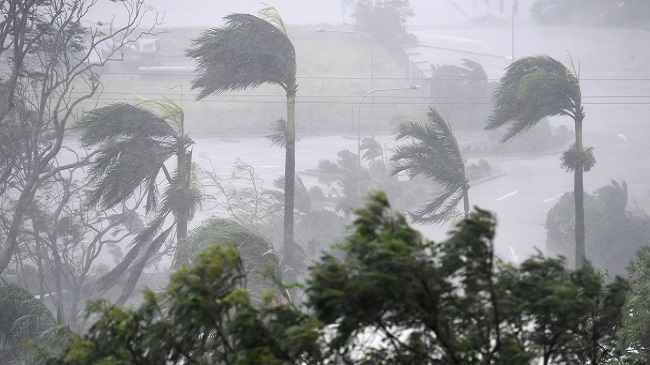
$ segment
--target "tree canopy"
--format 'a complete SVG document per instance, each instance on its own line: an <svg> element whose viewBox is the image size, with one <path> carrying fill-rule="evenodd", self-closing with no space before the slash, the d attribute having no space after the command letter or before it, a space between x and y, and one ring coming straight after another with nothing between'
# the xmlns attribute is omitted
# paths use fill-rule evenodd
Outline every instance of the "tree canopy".
<svg viewBox="0 0 650 365"><path fill-rule="evenodd" d="M327 254L310 269L311 278L303 286L307 297L302 308L269 293L262 305L253 306L245 286L246 278L241 259L232 245L210 245L196 257L191 265L181 267L172 277L165 291L158 295L147 290L142 306L132 310L97 302L89 309L98 318L86 335L73 338L50 364L330 364L335 363L362 364L605 364L624 357L618 346L617 332L621 325L628 283L619 276L607 281L588 264L576 271L567 270L561 260L534 256L516 267L501 261L494 253L495 217L487 211L477 210L459 224L446 241L436 243L426 239L409 225L403 215L392 211L384 195L377 192L364 209L358 209L353 231L341 247L344 255L340 259Z"/></svg>

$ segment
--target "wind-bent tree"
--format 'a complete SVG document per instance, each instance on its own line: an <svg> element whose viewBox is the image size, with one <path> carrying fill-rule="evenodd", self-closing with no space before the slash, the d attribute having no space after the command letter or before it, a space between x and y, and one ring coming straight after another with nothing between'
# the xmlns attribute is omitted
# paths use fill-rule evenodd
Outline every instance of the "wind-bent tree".
<svg viewBox="0 0 650 365"><path fill-rule="evenodd" d="M146 101L147 105L161 108L158 114L142 105L118 103L94 110L87 114L80 125L83 130L81 140L84 146L98 146L98 156L92 161L89 177L93 187L89 195L90 203L109 209L128 202L134 197L138 202L144 200L146 213L154 215L153 219L137 236L131 249L120 263L99 282L103 290L113 286L116 279L122 276L128 268L132 268L123 293L117 301L122 303L127 299L149 259L156 254L176 227L176 241L180 243L187 235L187 228L201 200L201 192L193 176L191 144L195 143L183 131L183 110L171 101L162 102ZM161 197L158 188L160 175L168 185ZM174 157L176 161L175 170L171 172L165 163ZM171 214L175 223L163 230L165 220Z"/></svg>
<svg viewBox="0 0 650 365"><path fill-rule="evenodd" d="M434 108L430 108L426 124L412 121L401 123L397 140L410 139L410 142L397 147L392 158L396 163L392 173L394 175L404 170L412 177L421 175L434 181L442 187L443 191L438 195L411 214L415 223L440 223L450 219L455 215L457 206L462 199L465 218L469 215L469 199L468 194L469 186L465 171L465 167L456 138L449 125Z"/></svg>
<svg viewBox="0 0 650 365"><path fill-rule="evenodd" d="M0 23L0 52L10 60L8 69L0 71L2 82L0 89L0 142L12 141L11 145L5 145L0 150L0 190L3 194L0 200L0 210L5 213L0 223L2 238L0 242L0 274L4 273L25 242L19 239L27 218L28 212L43 186L51 183L56 174L87 163L87 157L81 156L70 164L58 160L61 151L67 149L65 140L70 124L74 123L84 102L96 100L102 89L101 66L120 57L121 49L144 33L154 32L154 28L141 28L141 21L147 11L143 0L127 0L114 2L115 11L121 15L118 26L114 16L106 21L91 21L88 15L99 2L83 0L64 0L52 1L38 0L16 1L0 1L0 11L3 17Z"/></svg>
<svg viewBox="0 0 650 365"><path fill-rule="evenodd" d="M519 59L508 66L493 96L494 111L487 121L486 129L494 129L506 125L511 126L501 140L504 142L509 140L533 126L545 117L563 115L571 117L575 125L575 143L562 155L562 167L574 173L575 231L576 269L585 264L585 236L583 172L589 171L595 163L591 147L584 149L582 139L582 127L585 114L581 102L581 92L579 84L579 76L576 70L571 71L560 62L548 56L543 55Z"/></svg>
<svg viewBox="0 0 650 365"><path fill-rule="evenodd" d="M226 25L222 28L214 28L207 31L194 41L192 48L187 51L187 55L197 61L197 76L192 83L192 89L200 89L198 99L202 99L212 94L258 87L264 84L275 84L281 86L286 92L287 106L285 176L295 176L295 98L297 89L295 49L288 36L281 18L273 7L266 7L260 11L260 17L248 14L232 14L226 17ZM293 260L292 249L294 242L294 179L289 178L285 180L284 223L284 260L290 265Z"/></svg>

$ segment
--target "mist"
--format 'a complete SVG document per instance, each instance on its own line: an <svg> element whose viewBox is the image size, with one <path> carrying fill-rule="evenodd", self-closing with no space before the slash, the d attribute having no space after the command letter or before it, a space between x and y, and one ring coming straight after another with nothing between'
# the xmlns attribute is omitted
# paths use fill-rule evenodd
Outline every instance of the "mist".
<svg viewBox="0 0 650 365"><path fill-rule="evenodd" d="M346 240L356 214L373 191L384 190L393 210L403 215L425 238L441 243L475 207L496 215L495 252L503 261L517 264L537 254L566 258L567 268L576 264L574 189L578 180L571 167L584 171L586 257L597 269L624 276L638 249L650 244L650 147L650 54L647 17L624 0L616 8L601 0L582 12L563 7L566 2L535 0L416 0L392 2L404 13L355 13L355 0L194 1L147 0L141 22L129 23L120 2L99 2L83 20L128 25L124 36L95 43L98 32L53 57L47 47L25 53L24 72L16 73L25 103L0 105L3 119L0 181L2 221L0 248L0 279L19 284L54 313L53 320L84 332L89 324L80 320L84 301L101 297L120 304L138 304L144 287L161 290L171 271L192 263L197 252L215 241L230 241L243 252L246 271L264 265L288 283L305 282L309 268L328 253L340 258L336 245ZM199 41L207 29L225 26L228 14L256 14L269 4L283 19L262 35L280 34L283 65L272 68L287 79L274 78L210 90L199 79L207 52ZM537 121L508 136L512 124L485 129L495 118L495 101L512 62L543 55L558 61L569 71L561 76L579 82L550 95L542 95L547 83L526 91ZM569 95L581 97L583 157L593 152L595 165L588 158L568 167L566 157L577 138L574 114L566 111L548 113L543 103ZM76 86L43 93L29 77L48 77L41 71L54 64ZM255 63L264 57L246 55L247 59L231 60L217 69L241 76L260 75L266 66ZM0 57L3 86L17 63L8 42ZM419 143L429 159L422 163L403 151ZM274 291L278 298L301 297L300 288ZM283 179L295 158L295 186ZM43 95L60 95L62 101L35 102ZM260 274L252 282L260 288L272 282ZM428 140L415 132L426 123L430 126ZM46 115L39 128L32 127L34 115ZM128 170L124 182L109 174ZM100 123L114 123L125 131L110 130ZM426 205L448 195L436 209ZM289 199L295 218L287 224ZM383 2L362 1L367 10ZM239 73L238 65L253 66L248 73ZM431 145L443 139L446 150ZM134 150L136 158L130 161L124 156ZM442 150L447 160L434 158ZM253 299L263 302L260 290ZM291 200L284 194L295 189Z"/></svg>

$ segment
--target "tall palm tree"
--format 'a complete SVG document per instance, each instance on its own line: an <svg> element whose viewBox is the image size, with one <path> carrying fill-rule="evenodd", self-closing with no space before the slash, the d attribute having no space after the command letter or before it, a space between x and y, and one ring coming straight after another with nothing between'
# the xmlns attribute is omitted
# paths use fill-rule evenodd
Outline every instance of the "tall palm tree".
<svg viewBox="0 0 650 365"><path fill-rule="evenodd" d="M562 155L562 167L574 173L575 232L576 252L576 268L582 267L585 261L585 234L583 172L588 172L595 163L591 148L584 148L582 138L583 119L585 115L581 101L581 93L578 74L574 67L572 72L560 62L548 56L543 55L519 59L508 66L493 96L494 111L487 121L486 129L495 129L507 124L510 126L503 138L503 142L511 139L532 127L542 119L549 116L566 115L573 119L575 126L575 143Z"/></svg>
<svg viewBox="0 0 650 365"><path fill-rule="evenodd" d="M409 143L398 146L391 159L397 163L391 174L396 174L404 170L412 177L419 175L432 179L443 187L443 192L410 214L416 223L441 223L453 217L456 211L456 206L463 200L465 219L469 213L468 181L465 172L465 167L456 138L449 125L434 108L429 108L427 123L411 122L401 123L397 140L410 139Z"/></svg>
<svg viewBox="0 0 650 365"><path fill-rule="evenodd" d="M260 12L260 17L248 14L232 14L225 17L226 23L224 27L209 29L193 42L193 47L187 51L187 55L197 61L197 76L192 83L192 89L200 89L199 100L212 94L258 87L264 84L275 84L280 86L286 91L287 105L287 128L285 167L285 176L293 177L295 173L295 98L297 89L295 49L288 37L282 19L273 7L265 7ZM292 261L292 255L294 220L294 178L287 178L285 182L284 223L284 258L290 265Z"/></svg>
<svg viewBox="0 0 650 365"><path fill-rule="evenodd" d="M113 208L134 198L139 202L144 200L146 213L154 216L147 226L136 236L133 246L119 265L98 282L103 291L113 286L117 278L121 277L127 269L131 268L129 279L118 302L126 301L146 264L170 236L175 226L177 243L187 237L187 228L201 200L201 192L193 176L191 144L195 143L184 133L182 109L171 101L159 102L147 100L142 105L119 103L96 109L86 115L80 125L82 132L81 141L85 147L98 146L98 154L91 164L89 178L93 187L89 195L90 203L105 208ZM166 182L167 188L161 196L158 188L159 176ZM176 167L173 172L164 164L175 157ZM163 231L165 220L171 213L174 223Z"/></svg>

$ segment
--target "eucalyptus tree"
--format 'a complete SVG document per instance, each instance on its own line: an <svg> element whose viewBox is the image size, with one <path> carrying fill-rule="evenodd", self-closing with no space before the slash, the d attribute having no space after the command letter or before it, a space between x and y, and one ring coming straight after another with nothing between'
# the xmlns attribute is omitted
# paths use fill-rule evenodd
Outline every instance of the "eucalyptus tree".
<svg viewBox="0 0 650 365"><path fill-rule="evenodd" d="M578 73L574 67L572 71L551 57L542 55L520 59L508 66L493 96L494 110L487 122L486 129L495 129L508 124L509 128L501 140L504 142L510 140L533 126L546 117L559 115L568 116L575 122L575 142L562 156L562 166L567 172L574 171L575 236L576 267L580 267L586 262L583 173L588 171L594 166L595 162L591 147L587 148L583 147L582 132L585 114L581 101L581 92Z"/></svg>
<svg viewBox="0 0 650 365"><path fill-rule="evenodd" d="M202 99L210 95L258 87L264 84L275 84L283 88L286 94L287 104L286 139L285 176L295 176L295 99L297 90L295 49L288 37L286 29L277 11L272 7L265 7L260 12L260 17L248 14L232 14L225 17L226 23L224 27L210 29L194 40L193 47L187 51L188 56L197 61L197 75L192 84L192 88L201 90L197 98ZM290 265L293 260L292 249L294 243L294 190L295 182L293 178L286 178L285 182L284 221L283 229L284 243L284 258Z"/></svg>
<svg viewBox="0 0 650 365"><path fill-rule="evenodd" d="M42 186L53 180L56 173L87 163L86 155L70 163L58 162L58 155L67 147L64 138L68 133L70 124L74 123L84 102L95 100L102 91L101 67L119 55L121 49L131 40L137 39L141 31L155 32L154 28L141 28L140 23L146 12L143 0L127 0L111 3L121 17L119 25L111 18L106 22L90 22L87 15L97 6L97 1L77 0L45 1L41 0L15 1L0 1L3 19L0 23L0 51L9 61L7 70L0 72L3 84L0 90L0 119L2 123L0 141L12 140L12 144L20 146L16 149L2 148L0 192L2 191L1 210L5 213L1 221L2 237L0 244L0 274L4 273L22 243L19 239L28 211ZM103 58L96 57L103 46L107 46Z"/></svg>
<svg viewBox="0 0 650 365"><path fill-rule="evenodd" d="M465 171L465 167L456 138L450 126L433 107L429 109L427 121L423 123L413 121L402 123L396 140L407 140L411 142L397 146L391 159L396 162L392 175L405 171L412 177L420 175L433 180L440 185L443 191L411 214L415 223L441 223L452 218L456 213L456 208L462 199L464 216L468 217L470 207L468 194L469 186Z"/></svg>
<svg viewBox="0 0 650 365"><path fill-rule="evenodd" d="M154 217L136 237L133 246L122 261L99 282L104 290L113 286L116 279L122 276L131 267L128 281L118 302L125 302L149 259L154 256L168 239L175 227L177 243L187 237L187 228L201 200L201 190L193 177L192 154L191 146L195 143L183 131L184 116L182 109L172 101L158 102L145 99L144 104L136 105L119 103L96 109L88 113L80 123L82 130L81 141L85 147L97 146L98 154L91 163L89 177L92 187L89 194L89 203L107 209L135 200L144 202L144 211ZM158 188L159 178L163 178L166 188L161 196ZM175 168L172 172L165 163L175 158ZM173 224L164 229L166 218L173 215Z"/></svg>

